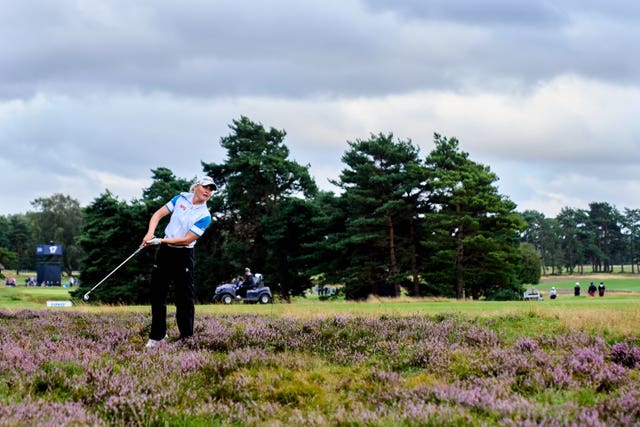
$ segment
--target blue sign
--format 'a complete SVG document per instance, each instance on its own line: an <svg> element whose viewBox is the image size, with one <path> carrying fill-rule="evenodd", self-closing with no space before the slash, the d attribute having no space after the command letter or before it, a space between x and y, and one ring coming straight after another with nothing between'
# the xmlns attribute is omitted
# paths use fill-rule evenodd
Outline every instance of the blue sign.
<svg viewBox="0 0 640 427"><path fill-rule="evenodd" d="M39 256L50 256L57 255L61 256L63 253L63 245L36 245L36 255Z"/></svg>

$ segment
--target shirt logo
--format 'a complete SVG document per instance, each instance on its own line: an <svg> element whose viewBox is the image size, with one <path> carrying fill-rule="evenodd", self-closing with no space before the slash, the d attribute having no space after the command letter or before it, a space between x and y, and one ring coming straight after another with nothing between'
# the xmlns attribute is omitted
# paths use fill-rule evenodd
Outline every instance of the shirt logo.
<svg viewBox="0 0 640 427"><path fill-rule="evenodd" d="M186 209L185 205L181 204L178 206L184 211L186 211Z"/></svg>

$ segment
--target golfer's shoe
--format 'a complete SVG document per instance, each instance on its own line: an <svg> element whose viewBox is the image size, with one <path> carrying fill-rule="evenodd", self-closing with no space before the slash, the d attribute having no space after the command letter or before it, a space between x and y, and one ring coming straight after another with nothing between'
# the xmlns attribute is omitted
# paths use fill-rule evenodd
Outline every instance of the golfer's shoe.
<svg viewBox="0 0 640 427"><path fill-rule="evenodd" d="M160 344L164 342L165 342L168 337L166 334L165 337L160 340L149 339L145 346L147 348L151 348L155 347Z"/></svg>

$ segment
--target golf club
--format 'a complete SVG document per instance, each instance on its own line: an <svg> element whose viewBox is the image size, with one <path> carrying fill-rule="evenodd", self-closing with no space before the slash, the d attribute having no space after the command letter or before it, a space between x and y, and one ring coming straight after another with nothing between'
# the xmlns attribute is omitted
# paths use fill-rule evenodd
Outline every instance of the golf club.
<svg viewBox="0 0 640 427"><path fill-rule="evenodd" d="M86 293L85 292L83 299L86 301L90 300L89 299L89 294L94 290L101 284L121 267L137 254L140 251L145 247L141 245L126 259L119 265L114 269L98 283Z"/></svg>

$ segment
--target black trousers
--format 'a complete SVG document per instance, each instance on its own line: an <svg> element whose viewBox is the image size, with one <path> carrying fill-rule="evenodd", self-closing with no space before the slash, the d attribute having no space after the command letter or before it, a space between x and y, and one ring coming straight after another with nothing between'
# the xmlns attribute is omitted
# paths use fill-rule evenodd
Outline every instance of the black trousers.
<svg viewBox="0 0 640 427"><path fill-rule="evenodd" d="M166 336L167 326L166 316L167 312L167 297L170 285L173 285L175 295L176 319L181 338L192 336L194 327L195 299L193 280L194 274L194 248L177 248L161 245L156 254L156 258L153 267L151 281L151 295L152 321L150 339L159 340Z"/></svg>

